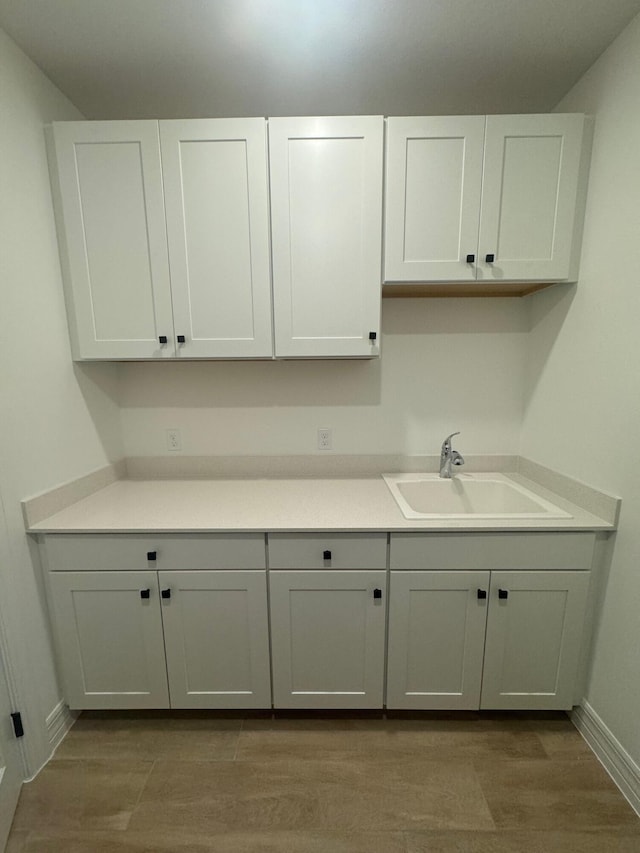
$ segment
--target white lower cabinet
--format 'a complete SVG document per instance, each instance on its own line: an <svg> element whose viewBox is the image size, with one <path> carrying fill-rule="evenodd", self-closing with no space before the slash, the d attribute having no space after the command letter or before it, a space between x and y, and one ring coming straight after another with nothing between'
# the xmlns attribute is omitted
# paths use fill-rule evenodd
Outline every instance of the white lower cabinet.
<svg viewBox="0 0 640 853"><path fill-rule="evenodd" d="M569 709L572 705L585 617L589 574L585 571L498 571L494 572L412 571L391 573L387 705L399 709Z"/></svg>
<svg viewBox="0 0 640 853"><path fill-rule="evenodd" d="M573 694L585 618L589 573L581 571L555 572L544 571L524 572L492 572L489 611L485 647L481 708L492 709L569 709L573 704Z"/></svg>
<svg viewBox="0 0 640 853"><path fill-rule="evenodd" d="M388 708L417 709L471 710L479 707L482 679L482 668L489 585L489 572L476 571L448 572L407 571L392 574L390 590L387 702Z"/></svg>
<svg viewBox="0 0 640 853"><path fill-rule="evenodd" d="M153 571L56 572L50 575L50 594L58 643L59 665L66 703L73 709L120 709L167 708L169 703L157 574Z"/></svg>
<svg viewBox="0 0 640 853"><path fill-rule="evenodd" d="M386 533L269 534L267 550L264 534L47 535L44 550L52 620L65 699L72 709L212 708L270 708L283 709L372 709L386 706L391 709L568 709L575 703L595 538L593 532L441 533L392 533L389 546Z"/></svg>
<svg viewBox="0 0 640 853"><path fill-rule="evenodd" d="M267 708L271 703L266 576L265 571L175 571L159 573L169 689L172 708Z"/></svg>
<svg viewBox="0 0 640 853"><path fill-rule="evenodd" d="M271 705L265 534L159 534L63 535L46 536L43 558L48 569L47 583L58 662L66 701L72 709L129 708L265 708Z"/></svg>
<svg viewBox="0 0 640 853"><path fill-rule="evenodd" d="M270 591L274 704L276 708L381 708L383 704L386 590L386 571L356 571L327 570L323 571L270 571Z"/></svg>

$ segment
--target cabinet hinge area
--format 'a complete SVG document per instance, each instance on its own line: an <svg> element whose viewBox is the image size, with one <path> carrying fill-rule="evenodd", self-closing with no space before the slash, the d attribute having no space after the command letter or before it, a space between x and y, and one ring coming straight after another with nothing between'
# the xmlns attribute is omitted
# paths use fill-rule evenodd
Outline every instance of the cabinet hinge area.
<svg viewBox="0 0 640 853"><path fill-rule="evenodd" d="M11 716L14 732L16 738L20 738L24 736L24 731L21 714L20 712L12 712Z"/></svg>

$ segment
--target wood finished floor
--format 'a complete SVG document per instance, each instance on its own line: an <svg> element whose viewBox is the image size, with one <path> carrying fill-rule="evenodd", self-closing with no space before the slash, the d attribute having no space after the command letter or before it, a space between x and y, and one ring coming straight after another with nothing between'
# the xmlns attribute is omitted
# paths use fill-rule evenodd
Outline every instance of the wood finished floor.
<svg viewBox="0 0 640 853"><path fill-rule="evenodd" d="M339 853L640 853L640 821L564 714L513 715L467 714L392 718L343 716L226 716L210 712L83 713L51 761L34 781L23 787L6 853Z"/></svg>

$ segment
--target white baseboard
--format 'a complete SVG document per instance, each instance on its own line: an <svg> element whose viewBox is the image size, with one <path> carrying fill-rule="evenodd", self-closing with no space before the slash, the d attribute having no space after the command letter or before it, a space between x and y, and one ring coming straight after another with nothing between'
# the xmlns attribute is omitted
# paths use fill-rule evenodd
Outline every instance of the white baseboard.
<svg viewBox="0 0 640 853"><path fill-rule="evenodd" d="M570 715L572 721L578 730L635 811L640 817L640 768L627 752L587 701L580 706L576 706Z"/></svg>
<svg viewBox="0 0 640 853"><path fill-rule="evenodd" d="M61 700L50 713L46 719L46 726L52 753L62 741L74 723L78 715L70 711L66 704Z"/></svg>

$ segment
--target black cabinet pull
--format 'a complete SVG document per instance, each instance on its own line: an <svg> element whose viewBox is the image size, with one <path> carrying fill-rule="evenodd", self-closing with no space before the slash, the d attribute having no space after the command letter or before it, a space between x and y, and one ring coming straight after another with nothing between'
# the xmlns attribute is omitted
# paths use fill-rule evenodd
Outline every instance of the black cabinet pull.
<svg viewBox="0 0 640 853"><path fill-rule="evenodd" d="M504 599L502 600L508 599L508 594L509 596L508 590L500 589L498 591L498 595L499 599Z"/></svg>
<svg viewBox="0 0 640 853"><path fill-rule="evenodd" d="M467 254L466 257L466 263L474 263L475 261L475 254Z"/></svg>
<svg viewBox="0 0 640 853"><path fill-rule="evenodd" d="M148 589L144 589L140 590L140 598L143 599L149 599L150 597L150 589L146 588Z"/></svg>
<svg viewBox="0 0 640 853"><path fill-rule="evenodd" d="M160 335L158 339L160 344L163 345L167 344L168 340L166 335Z"/></svg>
<svg viewBox="0 0 640 853"><path fill-rule="evenodd" d="M168 588L161 591L161 597L164 599L170 599L171 597L171 590L172 589Z"/></svg>
<svg viewBox="0 0 640 853"><path fill-rule="evenodd" d="M477 597L479 600L483 600L487 598L487 591L483 589L478 588L477 591Z"/></svg>
<svg viewBox="0 0 640 853"><path fill-rule="evenodd" d="M369 340L373 342L374 341L377 339L377 333L373 331L369 332Z"/></svg>
<svg viewBox="0 0 640 853"><path fill-rule="evenodd" d="M186 339L184 335L177 335L177 342L180 344L184 344Z"/></svg>
<svg viewBox="0 0 640 853"><path fill-rule="evenodd" d="M12 712L10 715L12 720L14 732L16 738L20 738L24 736L24 729L21 714L20 712Z"/></svg>
<svg viewBox="0 0 640 853"><path fill-rule="evenodd" d="M332 559L332 554L331 550L324 550L323 553L323 558L326 562L327 561Z"/></svg>
<svg viewBox="0 0 640 853"><path fill-rule="evenodd" d="M495 260L495 254L493 253L488 253L490 254L486 254L485 261L486 259L486 263L490 264L494 262Z"/></svg>
<svg viewBox="0 0 640 853"><path fill-rule="evenodd" d="M151 551L147 552L147 560L150 561L156 561L157 557L157 552L155 551Z"/></svg>
<svg viewBox="0 0 640 853"><path fill-rule="evenodd" d="M373 598L376 599L381 599L382 597L382 591L380 588L376 588L373 592Z"/></svg>

